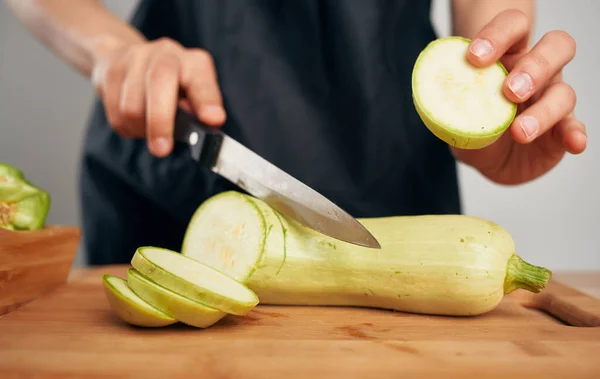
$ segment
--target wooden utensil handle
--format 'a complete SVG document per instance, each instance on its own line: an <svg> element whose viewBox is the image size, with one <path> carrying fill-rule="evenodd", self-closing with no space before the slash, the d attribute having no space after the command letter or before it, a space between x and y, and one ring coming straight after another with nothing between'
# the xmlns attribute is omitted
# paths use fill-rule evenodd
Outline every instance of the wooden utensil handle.
<svg viewBox="0 0 600 379"><path fill-rule="evenodd" d="M553 293L549 293L538 296L534 305L535 307L572 326L583 327L600 327L600 317L596 314L589 312L581 307Z"/></svg>

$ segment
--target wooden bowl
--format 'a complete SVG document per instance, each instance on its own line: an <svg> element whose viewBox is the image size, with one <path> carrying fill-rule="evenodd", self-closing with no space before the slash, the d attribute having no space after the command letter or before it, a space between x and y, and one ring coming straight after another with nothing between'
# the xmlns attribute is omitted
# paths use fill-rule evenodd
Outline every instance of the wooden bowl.
<svg viewBox="0 0 600 379"><path fill-rule="evenodd" d="M0 315L6 314L22 305L31 301L46 293L50 292L67 281L74 260L77 253L81 233L80 228L67 226L48 226L41 230L31 231L12 231L0 228Z"/></svg>

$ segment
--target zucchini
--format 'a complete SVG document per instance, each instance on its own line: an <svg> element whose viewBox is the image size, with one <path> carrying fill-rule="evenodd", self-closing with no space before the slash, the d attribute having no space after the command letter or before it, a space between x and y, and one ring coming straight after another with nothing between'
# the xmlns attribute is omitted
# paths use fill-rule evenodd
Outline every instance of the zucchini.
<svg viewBox="0 0 600 379"><path fill-rule="evenodd" d="M129 324L142 327L161 327L173 324L177 322L175 319L157 309L146 302L134 293L128 286L127 281L122 278L112 275L106 274L102 276L104 290L109 304L117 316L122 320Z"/></svg>
<svg viewBox="0 0 600 379"><path fill-rule="evenodd" d="M378 250L354 245L327 237L285 217L260 200L238 192L229 191L215 195L200 205L191 218L182 246L181 254L211 267L245 284L258 295L261 304L341 306L369 307L416 313L458 316L480 315L492 310L500 303L504 295L519 288L536 293L544 289L551 277L551 270L527 263L515 254L515 245L509 233L499 225L484 219L465 215L431 215L372 218L359 220L379 241L382 248Z"/></svg>
<svg viewBox="0 0 600 379"><path fill-rule="evenodd" d="M34 185L26 178L21 170L5 163L0 163L0 228L11 230L39 230L44 228L51 204L51 199L49 193L42 189Z"/></svg>
<svg viewBox="0 0 600 379"><path fill-rule="evenodd" d="M500 62L482 68L478 68L470 64L465 57L471 40L461 37L451 36L434 40L420 53L413 68L412 79L413 103L422 121L433 134L451 146L463 149L477 149L485 147L496 141L508 128L516 116L517 105L506 98L502 88L508 72Z"/></svg>
<svg viewBox="0 0 600 379"><path fill-rule="evenodd" d="M144 276L137 269L130 268L128 271L127 281L128 285L140 298L169 316L185 324L200 328L206 328L214 324L227 315L226 313L186 298L161 286Z"/></svg>
<svg viewBox="0 0 600 379"><path fill-rule="evenodd" d="M191 300L233 315L244 315L254 308L258 303L258 298L256 294L240 282L209 266L173 251L167 249L155 247L140 247L136 251L130 264L140 273L157 284Z"/></svg>

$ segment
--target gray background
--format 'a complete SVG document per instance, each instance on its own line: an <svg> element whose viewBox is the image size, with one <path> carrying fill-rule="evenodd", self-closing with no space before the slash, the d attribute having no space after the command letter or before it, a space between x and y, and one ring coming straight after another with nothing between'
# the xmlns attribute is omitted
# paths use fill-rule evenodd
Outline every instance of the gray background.
<svg viewBox="0 0 600 379"><path fill-rule="evenodd" d="M576 40L578 45L577 58L564 70L565 80L573 86L578 95L577 116L588 125L589 148L582 156L569 156L548 175L529 184L515 187L493 185L468 167L460 166L461 191L466 213L487 218L504 226L514 236L518 253L527 260L557 270L573 270L600 269L596 237L600 224L600 178L597 173L600 154L596 125L599 120L597 88L600 83L598 41L600 34L600 2L593 0L539 0L537 4L537 20L534 28L536 42L545 32L555 29L567 30ZM83 133L93 97L92 89L88 81L60 61L42 46L12 17L4 3L0 3L0 159L22 168L33 181L51 192L53 201L48 223L78 225L77 169ZM449 34L449 0L434 0L433 20L441 36ZM135 0L112 0L103 2L123 18L127 18L136 4ZM75 265L86 264L81 250Z"/></svg>

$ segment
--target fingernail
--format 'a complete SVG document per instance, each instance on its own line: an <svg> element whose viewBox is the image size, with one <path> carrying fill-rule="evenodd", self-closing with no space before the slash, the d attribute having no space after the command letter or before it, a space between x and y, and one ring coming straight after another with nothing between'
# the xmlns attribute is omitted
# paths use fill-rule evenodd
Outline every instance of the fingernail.
<svg viewBox="0 0 600 379"><path fill-rule="evenodd" d="M153 142L156 152L161 155L165 155L168 151L169 147L169 143L167 139L164 137L158 137L153 140Z"/></svg>
<svg viewBox="0 0 600 379"><path fill-rule="evenodd" d="M222 107L217 105L206 105L202 107L202 112L203 116L207 116L213 118L223 118L224 116L224 111Z"/></svg>
<svg viewBox="0 0 600 379"><path fill-rule="evenodd" d="M521 120L520 124L523 131L527 137L528 139L538 133L539 129L539 125L537 119L531 116L524 116Z"/></svg>
<svg viewBox="0 0 600 379"><path fill-rule="evenodd" d="M579 133L581 137L581 139L584 145L588 144L587 143L587 136L585 132L584 134L584 132L580 130Z"/></svg>
<svg viewBox="0 0 600 379"><path fill-rule="evenodd" d="M520 73L515 76L510 80L508 85L510 89L517 97L522 98L526 97L533 89L533 81L530 75L526 73Z"/></svg>
<svg viewBox="0 0 600 379"><path fill-rule="evenodd" d="M486 56L491 53L493 49L492 45L488 40L482 39L477 39L471 44L470 49L471 53L478 57L482 58Z"/></svg>

